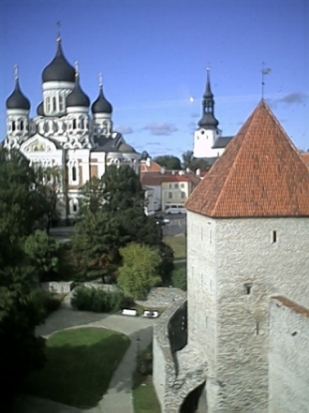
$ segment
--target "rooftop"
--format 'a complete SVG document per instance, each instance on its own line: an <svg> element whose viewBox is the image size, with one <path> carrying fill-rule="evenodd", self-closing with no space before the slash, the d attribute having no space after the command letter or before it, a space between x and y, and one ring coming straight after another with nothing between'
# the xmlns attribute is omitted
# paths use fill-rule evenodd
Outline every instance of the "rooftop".
<svg viewBox="0 0 309 413"><path fill-rule="evenodd" d="M286 307L292 310L297 313L305 316L309 318L309 309L307 309L307 308L297 304L287 298L283 296L273 296L272 298L278 301Z"/></svg>
<svg viewBox="0 0 309 413"><path fill-rule="evenodd" d="M141 173L141 181L143 185L160 185L164 182L192 182L196 186L201 180L201 178L192 172L176 171L163 171L161 172L147 172Z"/></svg>
<svg viewBox="0 0 309 413"><path fill-rule="evenodd" d="M286 217L309 216L309 175L308 170L297 150L264 100L261 101L235 137L231 141L222 155L218 159L204 178L188 199L185 207L190 211L211 217L224 218L257 217Z"/></svg>

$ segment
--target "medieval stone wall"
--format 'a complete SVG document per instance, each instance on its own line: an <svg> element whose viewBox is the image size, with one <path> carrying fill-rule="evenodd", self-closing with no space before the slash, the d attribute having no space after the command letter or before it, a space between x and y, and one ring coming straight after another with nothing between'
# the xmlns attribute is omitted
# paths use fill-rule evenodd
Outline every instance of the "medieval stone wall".
<svg viewBox="0 0 309 413"><path fill-rule="evenodd" d="M309 347L309 320L308 316L296 312L292 309L287 307L277 300L273 299L270 306L270 327L269 370L269 413L289 413L293 412L302 413L308 413L309 409Z"/></svg>
<svg viewBox="0 0 309 413"><path fill-rule="evenodd" d="M304 306L309 305L309 285L307 281L307 270L309 262L309 223L307 218L239 219L226 219L216 220L188 212L188 284L189 344L200 348L200 354L204 354L209 368L207 376L207 400L209 412L251 412L262 413L268 410L268 357L269 335L269 297L276 294L284 295Z"/></svg>

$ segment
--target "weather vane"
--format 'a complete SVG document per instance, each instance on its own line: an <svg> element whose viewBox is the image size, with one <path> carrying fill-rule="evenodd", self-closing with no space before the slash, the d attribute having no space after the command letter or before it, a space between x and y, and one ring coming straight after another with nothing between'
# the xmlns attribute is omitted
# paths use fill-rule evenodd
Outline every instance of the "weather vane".
<svg viewBox="0 0 309 413"><path fill-rule="evenodd" d="M60 41L61 39L61 22L59 21L56 22L57 28L57 41Z"/></svg>
<svg viewBox="0 0 309 413"><path fill-rule="evenodd" d="M262 99L264 99L264 95L265 79L265 75L269 74L271 72L271 68L265 68L265 64L266 63L262 62L262 66L261 75L262 75L261 88Z"/></svg>
<svg viewBox="0 0 309 413"><path fill-rule="evenodd" d="M18 70L18 66L16 63L14 66L14 77L15 81L18 80L19 75Z"/></svg>

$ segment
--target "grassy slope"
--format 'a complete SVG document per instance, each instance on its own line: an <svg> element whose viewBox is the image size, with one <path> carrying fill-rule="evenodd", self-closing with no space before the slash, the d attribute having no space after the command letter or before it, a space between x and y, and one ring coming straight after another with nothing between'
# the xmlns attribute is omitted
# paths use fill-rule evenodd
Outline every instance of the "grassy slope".
<svg viewBox="0 0 309 413"><path fill-rule="evenodd" d="M160 413L161 411L160 407L153 385L152 380L152 376L143 376L135 375L135 380L134 378L135 383L133 388L133 392L134 412L137 413Z"/></svg>
<svg viewBox="0 0 309 413"><path fill-rule="evenodd" d="M63 331L53 335L48 339L46 349L47 362L43 370L31 375L26 382L24 392L44 398L80 408L90 408L96 405L106 391L113 373L117 367L130 343L130 339L124 335L105 329L88 327Z"/></svg>
<svg viewBox="0 0 309 413"><path fill-rule="evenodd" d="M173 249L174 253L174 257L175 259L179 259L186 258L186 239L185 235L180 235L178 236L165 236L163 240L166 244L167 244Z"/></svg>

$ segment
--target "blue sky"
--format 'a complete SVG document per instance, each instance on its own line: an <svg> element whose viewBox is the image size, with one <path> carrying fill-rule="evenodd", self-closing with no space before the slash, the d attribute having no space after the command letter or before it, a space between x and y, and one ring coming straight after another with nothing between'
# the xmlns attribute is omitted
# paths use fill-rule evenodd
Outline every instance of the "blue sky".
<svg viewBox="0 0 309 413"><path fill-rule="evenodd" d="M105 95L114 106L113 117L115 128L123 132L126 140L140 151L145 149L153 156L166 153L178 155L193 147L193 132L201 115L201 99L205 88L206 66L211 68L212 90L215 96L215 113L225 136L234 135L261 99L261 79L262 61L271 71L265 78L265 97L281 123L298 148L309 149L309 0L78 0L0 0L0 48L1 52L0 77L0 132L3 139L5 134L5 100L13 90L13 65L18 64L22 90L31 101L31 115L35 114L42 97L41 86L41 75L44 68L54 57L56 49L56 21L60 20L64 54L71 64L78 60L82 87L93 102L98 96L98 72L102 71Z"/></svg>

